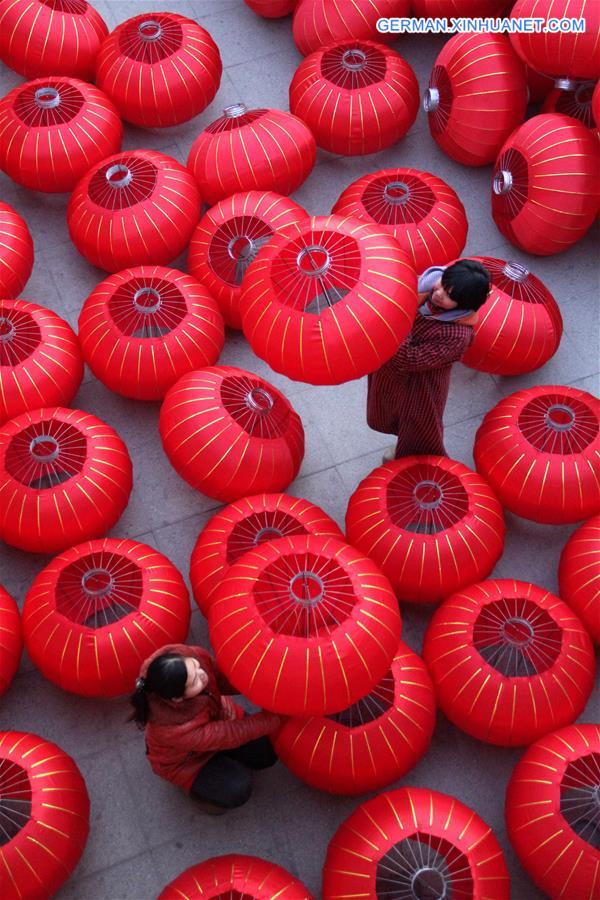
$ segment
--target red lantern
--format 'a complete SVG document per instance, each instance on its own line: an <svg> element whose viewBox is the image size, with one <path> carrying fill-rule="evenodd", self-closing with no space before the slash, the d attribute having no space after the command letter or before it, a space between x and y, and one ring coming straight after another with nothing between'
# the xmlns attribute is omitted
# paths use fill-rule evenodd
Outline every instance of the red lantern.
<svg viewBox="0 0 600 900"><path fill-rule="evenodd" d="M116 109L104 93L94 86L79 80L60 77L45 77L17 86L0 101L0 167L16 182L32 190L54 193L71 191L83 175L93 166L120 149L123 131L122 124Z"/></svg>
<svg viewBox="0 0 600 900"><path fill-rule="evenodd" d="M348 4L331 3L330 0L300 0L296 7L293 20L293 39L299 51L305 56L334 42L346 40L392 40L395 35L377 32L377 21L382 18L407 17L411 8L409 0L353 0Z"/></svg>
<svg viewBox="0 0 600 900"><path fill-rule="evenodd" d="M539 18L544 20L540 29L530 32L515 32L510 34L510 40L515 50L524 61L537 71L556 78L587 79L600 79L600 55L598 51L598 35L600 31L600 5L594 0L516 0L510 15L510 19ZM556 20L567 19L583 19L585 31L581 32L571 29L549 30L548 18Z"/></svg>
<svg viewBox="0 0 600 900"><path fill-rule="evenodd" d="M360 484L350 498L346 514L347 539L373 560L388 577L399 599L421 603L436 602L471 583L489 575L502 553L505 530L502 508L490 487L481 477L459 462L436 456L411 456L388 463L374 470Z"/></svg>
<svg viewBox="0 0 600 900"><path fill-rule="evenodd" d="M298 0L244 0L247 6L258 15L267 18L282 18L292 13L297 4Z"/></svg>
<svg viewBox="0 0 600 900"><path fill-rule="evenodd" d="M434 683L438 702L445 715L458 727L477 739L501 746L526 745L553 730L575 720L583 710L594 686L595 660L592 643L580 621L559 598L530 583L497 579L481 582L448 598L434 614L425 636L423 655Z"/></svg>
<svg viewBox="0 0 600 900"><path fill-rule="evenodd" d="M3 835L0 857L2 865L2 900L45 900L54 895L73 872L84 850L88 838L90 804L85 782L73 759L55 744L30 733L2 731L0 735L0 818Z"/></svg>
<svg viewBox="0 0 600 900"><path fill-rule="evenodd" d="M350 218L329 216L306 219L275 235L249 268L244 279L240 307L244 333L255 353L274 369L290 378L314 384L336 384L362 376L377 369L393 355L411 328L417 305L416 276L413 267L394 239L378 227Z"/></svg>
<svg viewBox="0 0 600 900"><path fill-rule="evenodd" d="M89 697L114 697L131 691L141 662L165 644L185 642L188 632L191 615L187 590L180 574L168 559L145 544L134 541L108 538L77 545L56 557L35 579L27 595L23 609L23 633L29 656L45 677L67 691Z"/></svg>
<svg viewBox="0 0 600 900"><path fill-rule="evenodd" d="M262 246L269 241L275 231L308 217L306 211L292 200L270 191L250 191L235 194L223 200L208 210L198 224L193 234L189 249L188 268L191 274L205 285L218 302L227 325L240 330L242 325L239 307L242 280L248 267Z"/></svg>
<svg viewBox="0 0 600 900"><path fill-rule="evenodd" d="M595 516L576 530L567 542L561 554L558 576L560 596L583 622L595 643L600 645L600 567L598 563L600 556L600 516Z"/></svg>
<svg viewBox="0 0 600 900"><path fill-rule="evenodd" d="M474 327L474 339L461 361L471 368L505 376L522 374L533 371L544 365L557 351L563 333L563 323L559 307L551 293L540 280L519 263L488 257L470 257L481 262L491 274L491 294L479 312L478 322Z"/></svg>
<svg viewBox="0 0 600 900"><path fill-rule="evenodd" d="M359 794L379 789L404 776L418 761L428 748L435 725L435 697L431 680L421 659L402 641L388 672L369 693L341 712L327 717L295 718L286 719L275 740L275 750L282 761L293 773L313 787L337 794Z"/></svg>
<svg viewBox="0 0 600 900"><path fill-rule="evenodd" d="M494 168L492 198L492 215L500 232L514 244L530 254L549 255L566 250L582 237L595 219L600 198L600 185L598 139L584 125L564 115L554 113L533 117L514 132L503 146Z"/></svg>
<svg viewBox="0 0 600 900"><path fill-rule="evenodd" d="M318 146L333 153L351 156L377 152L396 143L406 134L414 122L418 111L419 91L417 79L410 65L395 51L381 44L363 40L345 40L311 53L297 68L289 88L290 110L308 125L315 137Z"/></svg>
<svg viewBox="0 0 600 900"><path fill-rule="evenodd" d="M105 22L92 5L82 0L0 0L0 58L8 66L27 78L59 75L76 77L89 82L94 78L96 57L101 42L108 32Z"/></svg>
<svg viewBox="0 0 600 900"><path fill-rule="evenodd" d="M596 82L592 81L573 82L567 81L562 83L560 87L551 91L546 98L541 110L542 113L560 113L576 119L589 128L594 128L594 122L592 110L592 98Z"/></svg>
<svg viewBox="0 0 600 900"><path fill-rule="evenodd" d="M464 208L456 192L441 179L429 173L410 168L393 168L379 171L359 178L343 191L332 210L335 214L354 217L372 223L394 236L419 273L432 265L444 265L459 257L466 243L468 224Z"/></svg>
<svg viewBox="0 0 600 900"><path fill-rule="evenodd" d="M102 281L85 302L79 317L79 338L85 359L96 376L110 389L125 396L142 400L160 400L181 375L191 370L216 363L224 343L224 324L215 300L203 286L190 276L176 270L157 266L141 266L120 272Z"/></svg>
<svg viewBox="0 0 600 900"><path fill-rule="evenodd" d="M448 40L436 59L424 100L431 134L442 150L453 159L465 165L482 166L493 162L504 142L524 118L527 104L527 85L523 66L514 53L506 36L499 34L470 32L458 34Z"/></svg>
<svg viewBox="0 0 600 900"><path fill-rule="evenodd" d="M59 405L68 406L78 391L83 375L83 359L76 335L68 324L51 310L26 301L18 300L0 300L0 425L26 411L41 407Z"/></svg>
<svg viewBox="0 0 600 900"><path fill-rule="evenodd" d="M165 265L181 253L188 244L198 218L201 200L194 179L177 161L161 153L149 150L136 150L112 156L93 168L79 182L70 199L67 214L70 236L79 251L91 264L112 272L136 265Z"/></svg>
<svg viewBox="0 0 600 900"><path fill-rule="evenodd" d="M21 619L17 603L0 584L0 697L7 691L19 667L23 643L22 638ZM2 814L2 806L0 801L0 818Z"/></svg>
<svg viewBox="0 0 600 900"><path fill-rule="evenodd" d="M515 514L534 521L552 524L561 524L580 521L600 512L600 401L591 394L572 387L558 385L537 387L517 392L503 399L487 413L477 433L473 452L477 470L488 480L504 506Z"/></svg>
<svg viewBox="0 0 600 900"><path fill-rule="evenodd" d="M505 900L509 899L509 876L501 848L491 829L477 814L454 797L426 789L409 787L382 793L359 806L340 826L329 844L323 872L323 900L349 900L354 897L442 897Z"/></svg>
<svg viewBox="0 0 600 900"><path fill-rule="evenodd" d="M242 102L225 108L223 116L210 124L200 133L191 148L187 163L188 169L192 172L204 199L210 206L234 193L255 190L273 191L286 195L295 191L310 174L316 160L316 143L311 131L301 120L287 112L274 109L248 109Z"/></svg>
<svg viewBox="0 0 600 900"><path fill-rule="evenodd" d="M597 898L600 881L600 864L598 798L600 791L600 725L584 723L563 728L540 739L527 750L515 767L506 793L506 821L509 838L521 863L535 883L551 898Z"/></svg>
<svg viewBox="0 0 600 900"><path fill-rule="evenodd" d="M198 537L191 557L190 578L195 599L205 616L215 594L231 566L245 553L265 542L288 536L315 534L331 537L343 541L344 537L336 523L317 506L303 499L280 493L257 495L246 497L224 508L210 519Z"/></svg>
<svg viewBox="0 0 600 900"><path fill-rule="evenodd" d="M400 638L401 622L397 603L388 581L376 566L353 548L331 537L309 535L284 538L263 544L247 553L232 566L209 607L210 636L219 666L230 682L256 704L286 715L299 716L323 715L340 711L355 703L377 684L389 669Z"/></svg>
<svg viewBox="0 0 600 900"><path fill-rule="evenodd" d="M166 127L186 122L205 109L213 99L219 87L222 71L222 64L218 48L209 33L195 21L175 13L160 12L135 16L123 22L104 40L98 53L96 79L99 87L108 94L125 120L140 127Z"/></svg>
<svg viewBox="0 0 600 900"><path fill-rule="evenodd" d="M211 858L188 869L167 885L160 894L158 900L204 900L210 898L243 898L243 900L273 900L280 897L290 900L315 900L302 883L281 867L275 864L256 857L239 854L231 854Z"/></svg>
<svg viewBox="0 0 600 900"><path fill-rule="evenodd" d="M13 298L19 295L24 288L31 274L34 260L33 242L27 225L23 218L9 205L0 201L0 298Z"/></svg>
<svg viewBox="0 0 600 900"><path fill-rule="evenodd" d="M499 15L507 8L507 0L411 0L411 8L413 16L434 18L453 17L459 18L478 17L486 17Z"/></svg>
<svg viewBox="0 0 600 900"><path fill-rule="evenodd" d="M165 452L178 473L195 488L222 502L230 502L250 494L284 490L297 475L304 452L304 433L300 418L284 395L259 376L234 367L214 366L187 373L168 391L160 412L160 433Z"/></svg>
<svg viewBox="0 0 600 900"><path fill-rule="evenodd" d="M127 504L132 485L132 465L126 447L114 430L93 415L74 409L47 408L25 413L11 420L0 428L0 538L12 546L32 552L55 553L84 540L100 536L108 531L119 519Z"/></svg>

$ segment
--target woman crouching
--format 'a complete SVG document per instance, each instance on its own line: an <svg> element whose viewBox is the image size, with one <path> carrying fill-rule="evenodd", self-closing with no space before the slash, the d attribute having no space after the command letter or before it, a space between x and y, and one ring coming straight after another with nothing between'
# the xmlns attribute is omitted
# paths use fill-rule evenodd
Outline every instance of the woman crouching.
<svg viewBox="0 0 600 900"><path fill-rule="evenodd" d="M252 789L252 770L270 767L278 760L267 736L277 731L282 723L279 716L265 711L247 715L228 695L236 692L219 672L211 655L200 646L170 645L162 648L146 660L141 669L131 700L134 710L131 717L144 731L149 762L156 774L182 788L195 799L224 810L241 806L249 799Z"/></svg>

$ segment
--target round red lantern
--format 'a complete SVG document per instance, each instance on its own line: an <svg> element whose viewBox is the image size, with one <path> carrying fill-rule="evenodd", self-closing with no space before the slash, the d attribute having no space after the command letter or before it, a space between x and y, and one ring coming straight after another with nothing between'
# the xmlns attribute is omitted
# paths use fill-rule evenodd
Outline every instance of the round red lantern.
<svg viewBox="0 0 600 900"><path fill-rule="evenodd" d="M26 301L18 300L0 300L0 425L26 411L41 407L59 405L68 406L78 391L83 375L83 359L76 335L68 324L51 310Z"/></svg>
<svg viewBox="0 0 600 900"><path fill-rule="evenodd" d="M105 22L93 6L84 0L0 0L0 58L8 66L27 78L61 75L74 77L89 81L94 79L96 57L101 42L108 32Z"/></svg>
<svg viewBox="0 0 600 900"><path fill-rule="evenodd" d="M576 530L567 542L561 554L558 576L560 595L582 621L596 644L600 645L600 567L598 563L600 556L600 515L592 518Z"/></svg>
<svg viewBox="0 0 600 900"><path fill-rule="evenodd" d="M377 21L381 18L407 17L410 10L410 0L354 0L349 4L333 4L328 0L300 0L295 9L293 21L293 39L299 51L305 56L334 42L346 40L392 40L395 35L377 31Z"/></svg>
<svg viewBox="0 0 600 900"><path fill-rule="evenodd" d="M507 0L411 0L411 8L413 16L434 18L453 17L459 18L495 16L500 14L507 8Z"/></svg>
<svg viewBox="0 0 600 900"><path fill-rule="evenodd" d="M209 209L199 222L193 234L189 249L188 268L191 274L205 285L217 301L227 325L240 330L242 325L239 307L242 280L249 265L255 258L260 248L272 238L274 232L307 217L306 211L292 200L271 191L250 191L233 194Z"/></svg>
<svg viewBox="0 0 600 900"><path fill-rule="evenodd" d="M555 78L588 79L600 79L600 56L598 52L598 35L600 31L600 5L594 0L516 0L510 15L511 19L526 19L531 17L544 19L541 28L531 32L510 32L510 40L514 49L523 60L534 69ZM549 17L555 21L563 19L583 19L584 31L564 28L550 29L548 23Z"/></svg>
<svg viewBox="0 0 600 900"><path fill-rule="evenodd" d="M267 18L282 18L292 13L297 4L298 0L244 0L247 6L260 16Z"/></svg>
<svg viewBox="0 0 600 900"><path fill-rule="evenodd" d="M186 169L169 156L150 150L137 150L111 156L90 170L78 183L69 202L67 214L70 236L79 251L91 264L112 272L136 265L165 265L181 253L188 244L199 215L201 200L195 181Z"/></svg>
<svg viewBox="0 0 600 900"><path fill-rule="evenodd" d="M230 854L211 858L188 869L167 885L160 894L158 900L209 900L209 898L239 898L245 900L273 900L280 897L290 900L315 900L301 882L280 866L257 857L238 854Z"/></svg>
<svg viewBox="0 0 600 900"><path fill-rule="evenodd" d="M108 94L125 120L140 127L166 127L186 122L206 108L217 92L222 74L222 64L218 48L209 33L195 21L172 12L159 12L139 15L122 22L103 42L98 54L96 79L98 86Z"/></svg>
<svg viewBox="0 0 600 900"><path fill-rule="evenodd" d="M341 712L326 717L296 718L286 719L276 738L274 745L279 758L295 775L315 788L337 794L359 794L379 789L404 776L418 761L428 748L435 725L435 697L431 680L421 659L406 645L401 642L389 670L369 693Z"/></svg>
<svg viewBox="0 0 600 900"><path fill-rule="evenodd" d="M466 365L477 370L505 376L516 375L534 371L546 363L558 349L563 331L563 323L559 307L551 293L540 280L519 263L488 257L470 257L481 262L491 274L491 294L479 312L478 322L474 327L473 342L461 360Z"/></svg>
<svg viewBox="0 0 600 900"><path fill-rule="evenodd" d="M202 612L206 615L215 594L230 568L241 556L264 542L295 535L318 534L343 541L344 537L336 523L317 506L303 499L280 493L249 496L227 506L210 519L198 537L191 557L190 578L195 599Z"/></svg>
<svg viewBox="0 0 600 900"><path fill-rule="evenodd" d="M482 166L493 162L504 142L524 118L527 104L527 86L524 68L514 53L507 37L501 34L469 32L458 34L448 40L435 61L424 100L431 134L442 150L453 159L465 165Z"/></svg>
<svg viewBox="0 0 600 900"><path fill-rule="evenodd" d="M388 463L374 470L359 485L350 498L346 514L347 537L350 543L371 558L389 578L399 598L410 602L426 603L435 602L490 574L503 551L505 528L501 505L488 484L477 474L458 462L438 456L411 456Z"/></svg>
<svg viewBox="0 0 600 900"><path fill-rule="evenodd" d="M84 303L79 318L79 338L84 358L96 376L110 389L130 398L150 401L162 399L167 391L185 372L216 363L224 343L224 324L216 302L204 286L188 275L173 269L156 266L141 266L117 273L101 282Z"/></svg>
<svg viewBox="0 0 600 900"><path fill-rule="evenodd" d="M315 164L316 148L314 136L305 123L290 113L275 109L248 109L242 102L224 108L223 116L210 124L201 132L191 147L187 163L207 203L212 205L234 193L253 190L268 190L287 195L293 192L305 181Z"/></svg>
<svg viewBox="0 0 600 900"><path fill-rule="evenodd" d="M31 274L34 260L33 242L27 225L23 218L9 205L0 201L0 298L12 298L18 296L24 288Z"/></svg>
<svg viewBox="0 0 600 900"><path fill-rule="evenodd" d="M167 643L184 643L188 633L191 614L187 590L181 575L168 559L145 544L134 541L108 538L77 545L56 557L35 579L27 595L23 609L23 630L26 647L33 662L48 679L67 691L89 697L114 697L131 691L142 660Z"/></svg>
<svg viewBox="0 0 600 900"><path fill-rule="evenodd" d="M308 125L315 137L317 145L332 153L351 156L375 153L396 143L406 134L414 122L418 111L419 97L418 81L410 65L395 51L379 43L362 40L345 40L311 53L297 68L289 88L290 110Z"/></svg>
<svg viewBox="0 0 600 900"><path fill-rule="evenodd" d="M559 82L560 86L551 91L546 98L541 110L542 113L560 113L576 119L590 129L595 127L592 109L592 99L595 86L595 81L568 81Z"/></svg>
<svg viewBox="0 0 600 900"><path fill-rule="evenodd" d="M265 543L247 553L231 567L209 608L209 631L219 666L230 682L255 703L286 715L307 717L338 712L356 702L377 684L389 669L400 638L401 622L398 606L389 582L371 561L351 547L335 539L316 535L299 535Z"/></svg>
<svg viewBox="0 0 600 900"><path fill-rule="evenodd" d="M551 898L596 898L600 876L600 820L598 798L600 794L600 724L581 723L563 728L540 739L527 750L516 766L508 785L506 797L506 821L509 838L522 865L536 884Z"/></svg>
<svg viewBox="0 0 600 900"><path fill-rule="evenodd" d="M123 131L121 120L114 106L101 90L78 79L59 77L45 77L17 86L0 101L0 167L16 182L32 190L54 193L71 191L83 175L94 165L120 149Z"/></svg>
<svg viewBox="0 0 600 900"><path fill-rule="evenodd" d="M411 329L417 306L416 276L414 269L394 239L378 227L350 218L329 216L308 218L275 235L250 266L244 278L240 306L244 333L255 353L274 369L290 378L314 384L336 384L360 377L378 368L392 356Z"/></svg>
<svg viewBox="0 0 600 900"><path fill-rule="evenodd" d="M409 787L382 793L359 806L339 827L329 844L323 872L323 900L349 900L356 897L449 898L492 898L496 900L509 900L509 876L501 848L491 829L477 814L454 797L426 789Z"/></svg>
<svg viewBox="0 0 600 900"><path fill-rule="evenodd" d="M126 447L113 429L94 416L78 410L61 408L45 408L25 413L11 420L0 428L0 538L12 546L32 552L55 553L83 540L97 537L107 532L119 519L127 504L132 485L132 465Z"/></svg>
<svg viewBox="0 0 600 900"><path fill-rule="evenodd" d="M23 644L22 637L21 619L16 602L0 584L0 696L4 694L8 689L19 667ZM2 815L0 802L0 820Z"/></svg>
<svg viewBox="0 0 600 900"><path fill-rule="evenodd" d="M598 140L590 130L570 117L556 113L534 116L513 133L502 148L495 164L492 185L492 214L498 228L506 238L526 252L541 255L549 255L566 250L582 237L595 219L600 199L600 185Z"/></svg>
<svg viewBox="0 0 600 900"><path fill-rule="evenodd" d="M487 413L477 433L473 452L477 469L489 482L503 505L512 512L527 519L550 524L562 524L580 521L600 512L600 401L591 394L572 387L558 385L536 387L517 392L503 399Z"/></svg>
<svg viewBox="0 0 600 900"><path fill-rule="evenodd" d="M2 826L2 846L0 852L2 867L2 900L44 900L54 895L73 872L84 850L88 838L90 804L85 782L75 762L60 747L34 734L14 731L0 731L0 822Z"/></svg>
<svg viewBox="0 0 600 900"><path fill-rule="evenodd" d="M425 636L423 655L434 683L438 702L445 715L458 727L479 740L502 746L526 745L553 730L575 720L583 710L594 686L595 660L592 643L581 622L559 598L532 584L519 581L495 579L475 584L447 599L434 614Z"/></svg>
<svg viewBox="0 0 600 900"><path fill-rule="evenodd" d="M419 273L432 265L444 265L459 257L466 243L468 224L464 207L455 191L441 179L430 173L410 168L391 168L363 176L352 183L343 191L332 210L335 214L354 217L372 223L394 236Z"/></svg>
<svg viewBox="0 0 600 900"><path fill-rule="evenodd" d="M284 490L297 475L304 453L304 433L300 418L284 395L257 375L234 367L214 366L187 373L167 392L160 414L160 433L165 451L176 471L195 488L222 502L230 502L250 494Z"/></svg>

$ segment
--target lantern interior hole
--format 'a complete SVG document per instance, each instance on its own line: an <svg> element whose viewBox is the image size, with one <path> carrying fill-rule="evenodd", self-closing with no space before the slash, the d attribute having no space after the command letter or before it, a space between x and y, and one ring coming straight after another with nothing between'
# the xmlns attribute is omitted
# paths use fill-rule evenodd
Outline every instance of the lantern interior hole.
<svg viewBox="0 0 600 900"><path fill-rule="evenodd" d="M436 202L436 197L430 187L417 177L407 174L400 179L392 179L387 176L383 176L369 182L363 193L361 200L366 211L373 220L380 224L390 226L416 224L422 221L432 210Z"/></svg>
<svg viewBox="0 0 600 900"><path fill-rule="evenodd" d="M335 86L348 90L355 90L373 85L383 81L386 75L387 67L386 55L377 48L358 43L335 46L323 52L320 64L321 76Z"/></svg>
<svg viewBox="0 0 600 900"><path fill-rule="evenodd" d="M56 584L55 599L57 612L77 624L94 630L115 623L139 609L143 591L143 580L141 571L135 563L126 557L114 552L99 551L76 560L62 570Z"/></svg>
<svg viewBox="0 0 600 900"><path fill-rule="evenodd" d="M128 156L121 156L113 164L102 166L96 170L89 183L88 190L90 199L98 205L106 209L113 210L129 208L149 198L155 190L157 179L157 169L152 163L142 157Z"/></svg>
<svg viewBox="0 0 600 900"><path fill-rule="evenodd" d="M87 448L87 441L84 435L70 423L50 419L28 426L13 437L7 449L5 460L5 466L8 473L19 482L32 489L39 490L51 488L63 483L81 471L86 460Z"/></svg>
<svg viewBox="0 0 600 900"><path fill-rule="evenodd" d="M511 147L501 155L496 164L493 177L492 187L495 197L494 204L500 214L511 220L517 216L528 199L529 176L527 160L519 151Z"/></svg>
<svg viewBox="0 0 600 900"><path fill-rule="evenodd" d="M419 832L399 841L387 850L377 863L375 888L376 897L397 900L470 900L473 896L473 883L468 857L445 839Z"/></svg>
<svg viewBox="0 0 600 900"><path fill-rule="evenodd" d="M527 598L504 598L485 605L478 615L473 628L473 643L480 656L491 666L506 677L528 677L537 675L551 668L561 652L562 640L562 631L549 613Z"/></svg>
<svg viewBox="0 0 600 900"><path fill-rule="evenodd" d="M228 891L219 893L218 895L213 895L214 900L255 900L256 896L255 894L249 894L240 892L236 890L228 890Z"/></svg>
<svg viewBox="0 0 600 900"><path fill-rule="evenodd" d="M180 325L188 313L187 305L184 297L176 285L165 279L149 277L137 277L119 286L110 298L108 306L111 317L116 327L126 336L136 338L158 338L170 333Z"/></svg>
<svg viewBox="0 0 600 900"><path fill-rule="evenodd" d="M245 104L240 102L224 108L222 117L206 126L205 131L212 134L228 131L236 130L257 121L268 113L268 109L260 109L248 110Z"/></svg>
<svg viewBox="0 0 600 900"><path fill-rule="evenodd" d="M600 850L600 753L590 753L570 762L565 769L560 786L560 807L562 815L572 830L596 850Z"/></svg>
<svg viewBox="0 0 600 900"><path fill-rule="evenodd" d="M370 693L349 707L335 714L327 717L332 720L349 728L356 728L377 720L393 707L395 699L395 684L393 675L390 670Z"/></svg>
<svg viewBox="0 0 600 900"><path fill-rule="evenodd" d="M53 79L51 84L43 85L37 88L27 84L15 99L13 106L14 112L25 125L30 128L39 128L50 127L68 123L75 118L84 106L84 96L74 84Z"/></svg>
<svg viewBox="0 0 600 900"><path fill-rule="evenodd" d="M120 33L119 48L122 54L143 65L152 65L158 63L177 52L183 45L183 31L180 24L169 15L160 13L151 18L147 18L143 16L130 20Z"/></svg>
<svg viewBox="0 0 600 900"><path fill-rule="evenodd" d="M221 384L221 400L226 410L241 428L254 438L273 439L281 436L285 431L289 417L289 410L280 396L268 390L248 377L242 376L231 376L224 379Z"/></svg>
<svg viewBox="0 0 600 900"><path fill-rule="evenodd" d="M258 252L269 240L273 234L273 228L257 216L236 216L220 225L211 240L208 252L208 263L213 272L222 280L231 285L240 285L250 263L254 261Z"/></svg>
<svg viewBox="0 0 600 900"><path fill-rule="evenodd" d="M27 773L24 768L15 762L5 758L0 758L0 846L8 844L29 823L31 816L32 794L31 784Z"/></svg>
<svg viewBox="0 0 600 900"><path fill-rule="evenodd" d="M227 561L230 566L246 552L265 542L289 536L306 534L306 530L295 517L279 510L264 510L266 511L253 513L238 522L232 529L227 542Z"/></svg>
<svg viewBox="0 0 600 900"><path fill-rule="evenodd" d="M387 487L386 503L388 514L393 524L398 528L418 534L434 534L452 527L465 516L469 508L469 501L467 493L460 481L455 475L431 465L416 465L400 472L391 479Z"/></svg>
<svg viewBox="0 0 600 900"><path fill-rule="evenodd" d="M429 125L433 134L440 134L445 130L448 124L452 107L453 99L452 82L444 66L435 65L433 69L428 88L424 94L423 107L428 116Z"/></svg>
<svg viewBox="0 0 600 900"><path fill-rule="evenodd" d="M557 394L549 394L537 397L524 406L518 418L519 429L528 442L539 452L567 455L581 453L598 435L599 423L592 410L579 399Z"/></svg>
<svg viewBox="0 0 600 900"><path fill-rule="evenodd" d="M0 305L0 366L16 366L26 360L40 344L42 338L40 328L32 316L27 311L8 308L3 309Z"/></svg>

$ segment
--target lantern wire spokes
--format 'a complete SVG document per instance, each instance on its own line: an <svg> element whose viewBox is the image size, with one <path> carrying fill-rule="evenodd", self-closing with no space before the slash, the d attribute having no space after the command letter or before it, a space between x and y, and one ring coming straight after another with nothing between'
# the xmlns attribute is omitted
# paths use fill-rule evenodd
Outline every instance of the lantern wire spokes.
<svg viewBox="0 0 600 900"><path fill-rule="evenodd" d="M560 809L564 818L575 833L597 850L600 850L600 753L590 753L570 762L566 768L560 785Z"/></svg>
<svg viewBox="0 0 600 900"><path fill-rule="evenodd" d="M418 832L393 845L378 862L376 873L376 895L379 900L456 900L470 900L474 896L471 870L467 856L446 840Z"/></svg>
<svg viewBox="0 0 600 900"><path fill-rule="evenodd" d="M180 325L188 312L185 299L175 284L160 278L137 276L118 288L110 299L109 309L115 325L127 336L137 338L157 338L168 334Z"/></svg>
<svg viewBox="0 0 600 900"><path fill-rule="evenodd" d="M28 487L37 490L51 488L64 482L81 471L86 460L87 448L86 438L73 424L55 419L50 419L26 427L13 438L6 453L6 468L12 477Z"/></svg>
<svg viewBox="0 0 600 900"><path fill-rule="evenodd" d="M81 15L86 13L89 5L83 0L41 0L45 5L57 11L69 13L77 15Z"/></svg>
<svg viewBox="0 0 600 900"><path fill-rule="evenodd" d="M282 556L262 572L253 589L256 605L266 625L276 632L304 638L329 634L349 618L356 603L356 597L352 583L346 573L335 560L307 553Z"/></svg>
<svg viewBox="0 0 600 900"><path fill-rule="evenodd" d="M84 103L84 98L79 89L70 83L55 80L50 85L26 86L16 99L14 105L14 110L24 124L32 128L49 127L68 123L78 114Z"/></svg>
<svg viewBox="0 0 600 900"><path fill-rule="evenodd" d="M362 203L368 213L377 223L388 226L415 224L423 220L429 213L435 204L435 195L429 186L416 176L400 171L397 178L387 176L372 180L365 189L362 195Z"/></svg>
<svg viewBox="0 0 600 900"><path fill-rule="evenodd" d="M335 714L329 715L328 718L349 728L355 728L360 727L381 717L394 705L395 695L395 684L393 675L390 670L370 693L349 707Z"/></svg>
<svg viewBox="0 0 600 900"><path fill-rule="evenodd" d="M561 90L555 106L556 112L562 113L570 116L580 121L587 127L592 128L594 125L592 106L592 96L595 85L595 81L582 81L573 90Z"/></svg>
<svg viewBox="0 0 600 900"><path fill-rule="evenodd" d="M88 191L90 199L99 206L109 210L116 210L131 207L149 198L153 194L157 179L157 169L151 162L144 158L126 155L122 155L109 165L101 166L94 174L89 182Z"/></svg>
<svg viewBox="0 0 600 900"><path fill-rule="evenodd" d="M321 75L330 82L347 90L355 90L366 87L381 81L385 78L387 65L385 55L378 49L358 42L334 47L324 52L320 63Z"/></svg>
<svg viewBox="0 0 600 900"><path fill-rule="evenodd" d="M598 433L598 422L592 411L580 400L567 396L549 394L535 398L523 408L518 418L518 425L524 437L539 451L548 453L565 454L573 454L581 452L593 441Z"/></svg>
<svg viewBox="0 0 600 900"><path fill-rule="evenodd" d="M229 565L233 564L242 555L265 541L275 540L284 537L306 534L306 530L294 516L277 509L253 513L243 519L234 526L227 541L227 560Z"/></svg>
<svg viewBox="0 0 600 900"><path fill-rule="evenodd" d="M220 225L212 238L208 253L208 261L213 271L223 280L232 285L240 285L249 266L254 260L259 250L269 241L273 234L273 229L257 216L236 216Z"/></svg>
<svg viewBox="0 0 600 900"><path fill-rule="evenodd" d="M118 621L139 609L143 586L141 572L137 565L126 557L114 552L99 551L87 555L71 564L62 571L57 584L56 597L57 610L70 620L86 627L95 629L104 627Z"/></svg>
<svg viewBox="0 0 600 900"><path fill-rule="evenodd" d="M119 44L119 48L123 54L143 64L152 65L173 54L183 45L183 33L180 24L168 16L158 14L149 14L141 20L138 18L134 20L121 33Z"/></svg>
<svg viewBox="0 0 600 900"><path fill-rule="evenodd" d="M7 759L0 758L0 847L12 840L31 818L31 787L28 775L21 766Z"/></svg>
<svg viewBox="0 0 600 900"><path fill-rule="evenodd" d="M0 366L15 366L27 359L38 346L41 340L41 333L39 327L31 315L24 311L0 306Z"/></svg>
<svg viewBox="0 0 600 900"><path fill-rule="evenodd" d="M288 415L288 410L275 394L255 381L243 376L233 376L224 379L221 385L221 398L225 407L234 420L249 434L255 437L270 439L278 437L284 433Z"/></svg>
<svg viewBox="0 0 600 900"><path fill-rule="evenodd" d="M431 74L429 86L425 93L423 105L428 115L430 127L434 134L444 132L448 124L452 107L453 94L451 81L445 67L436 65Z"/></svg>
<svg viewBox="0 0 600 900"><path fill-rule="evenodd" d="M473 644L481 656L488 664L507 677L523 677L534 676L550 668L561 653L562 633L560 628L545 610L526 598L505 598L485 605L478 616L473 629Z"/></svg>
<svg viewBox="0 0 600 900"><path fill-rule="evenodd" d="M435 466L414 466L400 472L389 482L387 490L387 509L391 520L397 527L417 534L434 534L449 528L461 520L468 513L469 503L468 496L461 482L455 475Z"/></svg>

